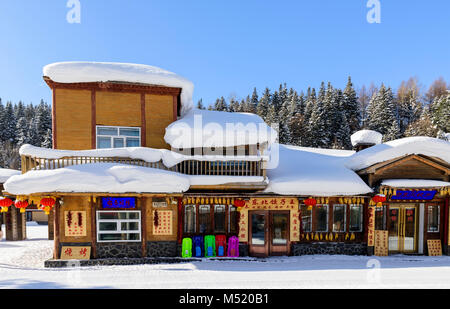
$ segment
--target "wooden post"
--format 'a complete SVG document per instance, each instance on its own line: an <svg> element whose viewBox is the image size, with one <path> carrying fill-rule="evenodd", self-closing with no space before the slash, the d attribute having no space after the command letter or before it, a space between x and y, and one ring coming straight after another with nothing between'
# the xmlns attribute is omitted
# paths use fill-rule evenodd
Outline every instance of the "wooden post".
<svg viewBox="0 0 450 309"><path fill-rule="evenodd" d="M97 257L96 244L97 240L96 229L96 204L93 197L90 198L91 218L91 249L92 257L95 259Z"/></svg>
<svg viewBox="0 0 450 309"><path fill-rule="evenodd" d="M140 200L142 204L141 205L141 210L142 238L142 257L146 258L147 254L147 203L149 199L143 196Z"/></svg>
<svg viewBox="0 0 450 309"><path fill-rule="evenodd" d="M60 215L61 211L60 210L61 205L58 202L53 209L53 227L54 233L53 231L54 239L54 258L55 260L59 259L60 255L59 249L60 241L60 231L59 227Z"/></svg>
<svg viewBox="0 0 450 309"><path fill-rule="evenodd" d="M48 216L48 239L50 240L54 240L54 212L50 212L50 214Z"/></svg>

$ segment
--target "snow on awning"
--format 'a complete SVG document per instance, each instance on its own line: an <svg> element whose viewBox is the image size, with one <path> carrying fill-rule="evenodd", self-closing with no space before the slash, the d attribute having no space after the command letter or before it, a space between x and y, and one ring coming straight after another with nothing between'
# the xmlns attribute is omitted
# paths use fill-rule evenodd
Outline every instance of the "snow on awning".
<svg viewBox="0 0 450 309"><path fill-rule="evenodd" d="M352 170L357 171L371 166L375 164L408 155L417 154L421 154L426 156L435 157L450 163L450 142L439 139L428 137L409 137L388 142L365 149L347 158L345 165Z"/></svg>
<svg viewBox="0 0 450 309"><path fill-rule="evenodd" d="M181 119L173 123L166 128L165 140L172 148L181 149L195 148L228 147L259 144L266 143L270 144L275 142L277 138L277 132L266 124L261 117L250 113L235 113L194 109Z"/></svg>
<svg viewBox="0 0 450 309"><path fill-rule="evenodd" d="M1 168L0 169L0 183L4 183L11 177L15 175L20 175L21 173L20 171L16 170Z"/></svg>
<svg viewBox="0 0 450 309"><path fill-rule="evenodd" d="M274 164L273 169L268 169L267 173L269 180L269 184L265 192L283 195L320 196L348 196L361 195L373 192L371 188L353 171L344 166L344 158L338 156L306 151L300 147L279 145L279 150L275 146L270 150L271 160L270 165Z"/></svg>
<svg viewBox="0 0 450 309"><path fill-rule="evenodd" d="M11 177L4 185L4 190L11 194L21 195L52 192L63 193L164 193L181 193L187 191L190 185L188 177L177 173L158 169L137 166L107 163L93 163L95 164L76 165L68 167L51 170L37 170L28 172L24 174Z"/></svg>
<svg viewBox="0 0 450 309"><path fill-rule="evenodd" d="M154 66L138 64L122 63L96 62L61 62L47 65L43 69L43 75L58 83L76 83L99 82L119 82L136 83L181 88L181 115L185 114L194 107L192 99L194 87L193 83L185 78L176 74Z"/></svg>
<svg viewBox="0 0 450 309"><path fill-rule="evenodd" d="M394 188L433 188L446 187L450 187L450 182L439 181L435 180L421 179L386 179L388 180L383 180L381 184L382 186L386 186Z"/></svg>

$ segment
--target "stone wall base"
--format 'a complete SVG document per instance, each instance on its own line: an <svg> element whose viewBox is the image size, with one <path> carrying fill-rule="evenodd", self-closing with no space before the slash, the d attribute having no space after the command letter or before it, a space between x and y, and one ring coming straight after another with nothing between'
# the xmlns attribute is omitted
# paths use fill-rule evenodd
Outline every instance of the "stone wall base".
<svg viewBox="0 0 450 309"><path fill-rule="evenodd" d="M104 258L138 258L142 257L142 247L141 243L97 243L97 258L101 259Z"/></svg>
<svg viewBox="0 0 450 309"><path fill-rule="evenodd" d="M365 243L299 243L297 244L292 244L291 249L291 253L293 256L310 255L368 255L367 244Z"/></svg>
<svg viewBox="0 0 450 309"><path fill-rule="evenodd" d="M178 243L175 241L159 241L155 242L147 242L147 257L175 257L180 256L182 255L178 253ZM181 253L181 249L180 248L180 253Z"/></svg>

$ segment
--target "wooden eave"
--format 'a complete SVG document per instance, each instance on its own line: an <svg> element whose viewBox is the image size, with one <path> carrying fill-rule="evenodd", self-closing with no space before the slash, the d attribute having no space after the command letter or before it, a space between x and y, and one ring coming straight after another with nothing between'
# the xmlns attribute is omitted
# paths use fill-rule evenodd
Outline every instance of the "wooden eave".
<svg viewBox="0 0 450 309"><path fill-rule="evenodd" d="M443 171L446 175L450 175L450 165L442 160L433 157L433 158L420 155L412 154L414 155L407 155L382 162L376 164L364 169L357 171L357 174L362 175L380 173L387 169L389 169L404 163L411 160L415 160L423 163L439 170Z"/></svg>
<svg viewBox="0 0 450 309"><path fill-rule="evenodd" d="M182 89L180 88L154 85L138 83L132 83L119 81L97 82L69 83L61 83L53 81L50 77L44 76L43 79L52 90L57 89L93 90L100 91L127 92L142 93L162 95L180 96Z"/></svg>

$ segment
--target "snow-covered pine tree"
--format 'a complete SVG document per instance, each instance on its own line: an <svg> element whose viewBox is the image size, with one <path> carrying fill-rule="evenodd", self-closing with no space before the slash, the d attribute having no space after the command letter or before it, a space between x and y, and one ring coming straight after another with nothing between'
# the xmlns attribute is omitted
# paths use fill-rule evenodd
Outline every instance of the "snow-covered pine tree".
<svg viewBox="0 0 450 309"><path fill-rule="evenodd" d="M3 129L0 133L0 139L5 142L9 142L13 144L15 143L16 139L16 120L14 112L13 104L11 102L7 102L2 116L1 121L3 125Z"/></svg>
<svg viewBox="0 0 450 309"><path fill-rule="evenodd" d="M388 130L386 134L383 135L383 142L386 142L394 140L400 138L401 136L400 127L399 129L398 121L396 120L394 120L391 126Z"/></svg>
<svg viewBox="0 0 450 309"><path fill-rule="evenodd" d="M439 97L434 100L431 106L431 118L433 123L437 128L439 130L450 134L450 93Z"/></svg>
<svg viewBox="0 0 450 309"><path fill-rule="evenodd" d="M205 108L203 104L202 99L199 99L199 100L197 104L197 109L202 110L206 109Z"/></svg>
<svg viewBox="0 0 450 309"><path fill-rule="evenodd" d="M228 109L227 104L223 96L219 99L217 99L214 105L214 110L219 111L227 111Z"/></svg>
<svg viewBox="0 0 450 309"><path fill-rule="evenodd" d="M52 138L52 130L50 129L48 129L47 132L43 138L43 140L41 144L41 147L46 148L52 148L53 143Z"/></svg>
<svg viewBox="0 0 450 309"><path fill-rule="evenodd" d="M384 135L387 134L393 125L394 121L397 121L396 112L394 105L394 101L393 94L391 88L386 88L383 83L379 90L370 102L368 120L367 125L369 129L377 131Z"/></svg>
<svg viewBox="0 0 450 309"><path fill-rule="evenodd" d="M230 100L230 103L228 109L229 112L239 112L240 109L239 102L236 98L232 97Z"/></svg>
<svg viewBox="0 0 450 309"><path fill-rule="evenodd" d="M29 136L30 124L25 117L24 115L23 117L19 118L17 122L16 129L17 134L16 135L16 142L18 147L19 147L25 144L29 144L30 143Z"/></svg>
<svg viewBox="0 0 450 309"><path fill-rule="evenodd" d="M271 104L271 94L269 88L265 88L265 90L257 106L256 113L259 116L263 119L266 120L267 115L269 107Z"/></svg>
<svg viewBox="0 0 450 309"><path fill-rule="evenodd" d="M251 113L257 113L257 108L259 101L259 99L256 87L255 87L252 94L250 102L250 106L249 111Z"/></svg>
<svg viewBox="0 0 450 309"><path fill-rule="evenodd" d="M346 87L343 92L343 97L341 106L346 116L351 134L359 130L360 130L361 116L359 109L358 98L352 82L351 78L349 75L348 80Z"/></svg>

